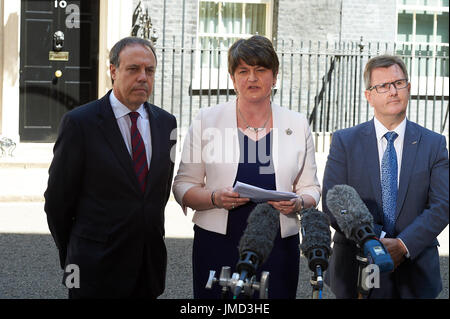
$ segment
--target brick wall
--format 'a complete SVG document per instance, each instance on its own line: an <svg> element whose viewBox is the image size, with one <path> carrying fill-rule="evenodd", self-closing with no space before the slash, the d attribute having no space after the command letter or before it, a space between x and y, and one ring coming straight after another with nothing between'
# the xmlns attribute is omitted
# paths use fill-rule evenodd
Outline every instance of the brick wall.
<svg viewBox="0 0 450 319"><path fill-rule="evenodd" d="M335 41L339 39L340 11L340 1L332 0L317 0L313 1L307 0L278 0L278 25L276 37L280 40L284 39L288 41L292 39L297 42L302 41Z"/></svg>
<svg viewBox="0 0 450 319"><path fill-rule="evenodd" d="M338 40L358 42L362 35L365 42L372 41L392 42L395 38L396 24L396 2L391 0L370 1L366 0L273 0L273 41L280 53L284 44L284 49L288 51L292 44L294 51L299 51L302 40L305 51L311 40L315 48L321 42L321 50L325 49L327 40L330 51ZM144 0L149 6L153 26L157 29L159 37L157 42L158 70L156 78L153 103L173 113L179 121L179 127L187 127L199 108L222 102L227 98L223 95L218 98L214 95L208 96L208 90L204 90L202 97L189 95L191 64L191 50L180 51L183 36L185 49L191 49L192 40L197 38L198 0L185 0L183 33L183 0ZM306 54L302 56L296 55L292 57L287 53L279 56L281 62L277 93L274 100L284 106L306 113L312 109L315 95L321 87L321 78L326 74L330 59L323 55L311 58ZM197 67L194 54L193 56L194 75ZM177 49L173 55L173 44ZM133 0L135 7L139 0ZM194 41L194 48L198 45ZM303 93L299 94L300 87Z"/></svg>
<svg viewBox="0 0 450 319"><path fill-rule="evenodd" d="M388 0L380 0L376 1L366 0L343 0L342 7L342 41L358 41L362 35L365 41L376 42L392 42L395 40L396 32L397 16L396 1Z"/></svg>

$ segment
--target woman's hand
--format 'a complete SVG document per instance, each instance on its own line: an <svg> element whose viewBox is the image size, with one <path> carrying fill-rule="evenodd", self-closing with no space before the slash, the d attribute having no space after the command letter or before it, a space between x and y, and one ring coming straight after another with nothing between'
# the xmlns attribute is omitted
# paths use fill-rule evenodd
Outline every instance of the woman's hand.
<svg viewBox="0 0 450 319"><path fill-rule="evenodd" d="M291 201L268 201L267 203L271 205L281 213L285 215L288 215L292 213L297 212L303 209L306 209L311 207L315 207L317 204L314 199L314 198L309 195L305 194L301 194L298 198L289 200Z"/></svg>
<svg viewBox="0 0 450 319"><path fill-rule="evenodd" d="M214 203L215 203L217 207L222 208L229 210L231 210L243 205L247 203L250 199L248 198L241 198L237 192L233 192L233 191L232 187L227 187L225 188L219 189L215 191L214 196Z"/></svg>
<svg viewBox="0 0 450 319"><path fill-rule="evenodd" d="M299 210L301 205L298 200L294 198L294 199L287 201L268 201L267 203L271 205L281 213L284 215L288 215L295 212Z"/></svg>

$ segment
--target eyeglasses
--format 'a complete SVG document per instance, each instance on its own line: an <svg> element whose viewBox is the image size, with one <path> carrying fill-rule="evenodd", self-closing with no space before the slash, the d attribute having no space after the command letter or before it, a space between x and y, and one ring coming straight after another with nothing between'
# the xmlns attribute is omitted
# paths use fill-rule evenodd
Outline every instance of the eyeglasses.
<svg viewBox="0 0 450 319"><path fill-rule="evenodd" d="M403 89L407 87L409 82L408 81L407 79L400 79L392 82L384 83L372 86L373 87L368 88L369 91L376 89L377 93L385 93L389 91L390 91L390 86L393 85L396 90L398 90Z"/></svg>

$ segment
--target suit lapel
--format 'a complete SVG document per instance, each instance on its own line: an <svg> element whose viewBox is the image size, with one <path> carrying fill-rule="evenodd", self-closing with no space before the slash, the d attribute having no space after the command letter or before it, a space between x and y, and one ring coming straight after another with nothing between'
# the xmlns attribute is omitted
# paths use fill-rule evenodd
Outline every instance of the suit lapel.
<svg viewBox="0 0 450 319"><path fill-rule="evenodd" d="M410 121L407 121L403 146L403 147L400 176L399 186L396 207L396 217L397 219L400 212L404 202L409 185L409 182L415 161L416 156L418 147L420 140L420 132L412 125Z"/></svg>
<svg viewBox="0 0 450 319"><path fill-rule="evenodd" d="M123 139L123 137L117 124L117 121L114 115L109 99L111 91L100 100L98 118L99 118L98 125L100 130L103 134L110 147L113 151L120 164L131 179L133 184L139 189L138 181L135 173L133 169L133 163L130 155Z"/></svg>
<svg viewBox="0 0 450 319"><path fill-rule="evenodd" d="M152 177L157 175L159 167L158 163L160 163L161 145L161 133L160 124L158 120L158 115L147 102L144 105L149 117L150 128L151 132L151 147L152 151L151 154L151 158L149 170L147 177L146 189L146 193L155 186L153 185L157 179Z"/></svg>
<svg viewBox="0 0 450 319"><path fill-rule="evenodd" d="M366 163L365 167L369 170L367 172L369 180L372 186L373 192L374 197L378 206L378 207L382 207L381 189L380 172L380 167L376 134L373 119L371 121L367 122L367 124L362 130L362 141L364 153Z"/></svg>

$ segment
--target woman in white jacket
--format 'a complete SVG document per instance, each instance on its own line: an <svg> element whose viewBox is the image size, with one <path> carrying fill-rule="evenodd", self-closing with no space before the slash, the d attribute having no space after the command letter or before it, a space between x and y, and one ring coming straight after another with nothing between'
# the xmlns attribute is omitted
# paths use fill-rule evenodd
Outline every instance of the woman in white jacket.
<svg viewBox="0 0 450 319"><path fill-rule="evenodd" d="M258 269L270 272L269 298L295 298L298 281L300 252L299 247L299 223L295 212L318 204L320 197L320 186L317 178L313 139L305 116L271 103L271 92L276 83L279 61L271 42L263 36L254 36L246 40L242 39L235 42L228 52L228 68L237 96L235 100L209 108L201 109L193 122L185 139L179 169L173 184L174 197L186 213L186 206L194 209L193 276L194 298L220 298L220 287L210 290L205 289L210 269L220 273L222 266L231 266L233 271L238 259L238 244L247 224L247 217L256 204L232 191L234 184L238 181L271 190L296 192L299 196L296 200L267 202L280 211L280 229L269 257Z"/></svg>

